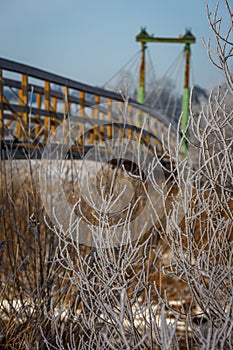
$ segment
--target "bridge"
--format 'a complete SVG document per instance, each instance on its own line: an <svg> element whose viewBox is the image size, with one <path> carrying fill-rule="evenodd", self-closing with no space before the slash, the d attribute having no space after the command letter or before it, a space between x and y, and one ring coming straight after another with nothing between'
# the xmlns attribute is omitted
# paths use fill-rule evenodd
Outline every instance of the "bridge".
<svg viewBox="0 0 233 350"><path fill-rule="evenodd" d="M120 111L123 107L126 98L121 94L85 84L43 70L2 58L0 58L0 125L1 159L9 159L40 158L49 137L63 121L75 114L80 132L89 131L85 136L85 145L82 139L77 141L77 146L87 149L99 141L112 138L112 124L117 125L120 134L124 128L125 136L130 139L139 138L142 126L144 127L143 137L146 144L150 143L161 150L161 135L167 132L170 122L162 115L151 108L131 99L128 100L128 113L125 121ZM176 129L171 127L171 142L174 146L176 139ZM92 107L89 115L84 109Z"/></svg>

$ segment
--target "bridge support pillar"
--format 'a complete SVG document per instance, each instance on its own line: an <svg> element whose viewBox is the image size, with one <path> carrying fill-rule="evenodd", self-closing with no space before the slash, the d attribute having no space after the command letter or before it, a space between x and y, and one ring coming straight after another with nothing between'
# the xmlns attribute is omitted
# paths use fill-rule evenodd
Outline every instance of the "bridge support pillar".
<svg viewBox="0 0 233 350"><path fill-rule="evenodd" d="M190 45L191 44L187 43L185 45L185 66L184 85L182 103L182 111L181 128L181 132L185 134L184 135L185 138L182 144L182 148L181 150L184 155L187 155L188 147L188 141L187 139L189 135L187 128L188 127L189 115L189 91L190 93L189 85L189 81L190 61L190 56L191 52Z"/></svg>

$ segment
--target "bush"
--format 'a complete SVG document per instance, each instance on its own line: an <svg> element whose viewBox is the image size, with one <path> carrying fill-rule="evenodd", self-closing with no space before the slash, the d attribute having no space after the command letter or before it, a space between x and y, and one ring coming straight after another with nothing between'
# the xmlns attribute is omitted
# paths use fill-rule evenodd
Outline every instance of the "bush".
<svg viewBox="0 0 233 350"><path fill-rule="evenodd" d="M98 179L91 175L85 183L85 189L75 183L83 173L83 168L76 168L75 161L67 162L59 174L68 203L72 206L68 227L64 228L62 215L66 215L64 202L62 212L56 212L56 203L48 215L43 205L60 200L56 187L52 188L53 199L39 180L40 162L29 160L24 163L12 160L1 162L1 215L0 219L1 235L0 249L1 259L0 340L1 349L192 349L229 349L233 347L232 329L233 325L232 270L233 248L232 244L233 226L233 171L232 104L233 84L229 64L232 48L229 37L232 26L231 10L227 0L224 1L230 17L229 31L223 36L217 7L213 17L208 13L210 24L216 36L216 50L218 62L211 55L211 61L225 72L228 90L218 89L210 94L209 103L197 116L191 111L189 126L189 155L185 158L181 151L185 134L177 143L175 151L169 144L169 134L163 145L164 152L162 157L157 157L156 148L148 158L146 170L140 161L140 149L144 151L146 146L139 139L134 162L105 162L98 170ZM80 227L81 218L91 224L85 233L93 237L88 245L78 244L79 238L85 234ZM45 184L55 186L52 172ZM137 219L143 212L143 226ZM74 178L71 171L74 167L77 171ZM135 219L134 233L130 225ZM210 56L210 45L206 43L207 50ZM125 205L126 198L130 202L130 206ZM127 102L123 113L127 114Z"/></svg>

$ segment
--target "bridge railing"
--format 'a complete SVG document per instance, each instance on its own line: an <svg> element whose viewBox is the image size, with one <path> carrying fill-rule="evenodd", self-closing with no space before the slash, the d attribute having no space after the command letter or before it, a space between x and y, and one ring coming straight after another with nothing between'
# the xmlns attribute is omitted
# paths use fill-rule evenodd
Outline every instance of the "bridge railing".
<svg viewBox="0 0 233 350"><path fill-rule="evenodd" d="M97 125L99 120L103 120L109 123L113 121L129 123L135 125L139 128L143 126L143 118L138 114L142 113L146 118L145 129L150 131L156 136L166 132L168 128L169 124L168 120L158 113L150 108L139 104L131 99L129 101L127 120L123 120L123 115L117 112L114 107L117 102L118 110L123 109L124 99L122 95L114 92L91 86L39 69L23 64L0 58L0 136L1 140L6 140L12 138L17 142L20 142L28 145L32 144L45 143L48 139L49 134L55 130L68 116L78 114L78 123L81 130L88 122L91 127ZM96 138L95 135L90 133L89 144L93 144ZM94 106L91 110L89 116L84 112L84 108ZM173 130L171 134L175 143L175 131ZM136 108L139 112L135 114L130 111ZM111 129L109 124L107 133L110 135Z"/></svg>

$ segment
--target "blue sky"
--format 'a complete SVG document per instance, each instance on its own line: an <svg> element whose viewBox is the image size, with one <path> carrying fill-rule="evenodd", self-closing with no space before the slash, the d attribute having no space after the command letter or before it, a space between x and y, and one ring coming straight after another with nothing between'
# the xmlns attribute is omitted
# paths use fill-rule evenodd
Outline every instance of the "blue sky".
<svg viewBox="0 0 233 350"><path fill-rule="evenodd" d="M7 58L37 67L93 85L101 86L119 70L140 48L140 44L135 41L135 36L139 33L141 26L146 26L148 32L161 37L176 37L185 33L185 28L190 28L197 39L197 43L192 46L192 60L193 66L192 83L209 88L223 81L223 74L210 64L205 50L201 41L201 37L213 39L206 17L205 6L207 2L212 10L215 6L215 0L120 0L114 1L106 0L0 0L0 26L1 34L0 39L1 57ZM182 44L148 44L158 77L162 76L182 49Z"/></svg>

